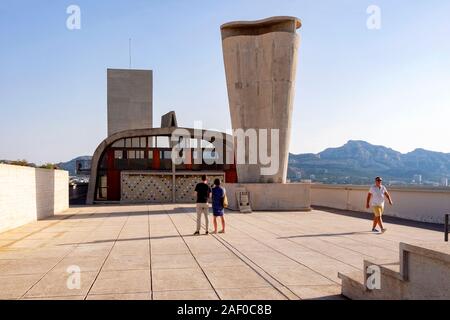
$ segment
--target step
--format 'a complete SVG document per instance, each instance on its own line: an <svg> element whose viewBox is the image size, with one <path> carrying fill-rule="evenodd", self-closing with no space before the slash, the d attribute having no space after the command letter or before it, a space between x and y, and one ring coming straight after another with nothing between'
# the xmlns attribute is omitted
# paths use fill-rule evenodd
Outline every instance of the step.
<svg viewBox="0 0 450 320"><path fill-rule="evenodd" d="M367 268L370 266L378 266L380 269L381 275L391 277L401 281L406 281L406 280L402 275L400 271L400 263L399 261L395 261L391 259L365 259L364 262L364 272L366 272ZM364 278L367 279L367 273Z"/></svg>
<svg viewBox="0 0 450 320"><path fill-rule="evenodd" d="M365 299L365 295L366 289L364 282L364 274L360 271L353 271L351 272L338 272L338 276L342 281L342 286L341 293L346 297L353 300L361 300Z"/></svg>
<svg viewBox="0 0 450 320"><path fill-rule="evenodd" d="M376 300L382 299L387 300L414 299L449 299L450 295L450 289L448 282L450 271L450 246L440 243L410 244L400 243L400 261L381 259L368 259L364 260L364 271L347 273L339 273L338 276L342 281L342 294L350 299L365 300L371 299ZM369 290L366 285L368 277L366 271L369 266L378 266L380 271L379 278L371 276L372 284L378 284L377 289Z"/></svg>
<svg viewBox="0 0 450 320"><path fill-rule="evenodd" d="M356 271L349 273L338 273L338 277L342 280L342 294L348 298L355 300L397 300L402 299L405 286L405 282L398 279L398 276L391 277L391 273L395 272L386 268L381 268L380 283L381 288L372 290L368 289L366 285L365 274L361 271Z"/></svg>

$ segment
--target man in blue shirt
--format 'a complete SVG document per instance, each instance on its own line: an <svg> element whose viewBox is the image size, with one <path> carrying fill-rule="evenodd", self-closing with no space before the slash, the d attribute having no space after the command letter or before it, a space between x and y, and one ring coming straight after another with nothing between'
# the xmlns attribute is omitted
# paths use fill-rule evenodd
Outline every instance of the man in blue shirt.
<svg viewBox="0 0 450 320"><path fill-rule="evenodd" d="M218 233L225 233L225 229L224 208L224 202L226 194L225 190L221 185L220 179L216 178L214 181L214 186L212 189L212 205L214 218L213 222L214 226L214 233L217 233L217 217L221 217L222 226L222 230Z"/></svg>

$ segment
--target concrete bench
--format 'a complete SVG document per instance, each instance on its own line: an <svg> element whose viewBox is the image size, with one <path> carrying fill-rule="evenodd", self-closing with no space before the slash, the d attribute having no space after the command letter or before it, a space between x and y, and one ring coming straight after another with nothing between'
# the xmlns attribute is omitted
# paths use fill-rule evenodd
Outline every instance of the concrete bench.
<svg viewBox="0 0 450 320"><path fill-rule="evenodd" d="M366 299L379 299L392 300L409 299L413 300L418 299L433 299L446 300L450 299L450 246L446 243L400 243L400 254L399 261L364 260L364 272L339 273L338 275L342 282L342 294L351 299L361 300ZM379 287L372 289L370 283L374 278L371 276L378 277ZM374 270L378 275L371 274Z"/></svg>

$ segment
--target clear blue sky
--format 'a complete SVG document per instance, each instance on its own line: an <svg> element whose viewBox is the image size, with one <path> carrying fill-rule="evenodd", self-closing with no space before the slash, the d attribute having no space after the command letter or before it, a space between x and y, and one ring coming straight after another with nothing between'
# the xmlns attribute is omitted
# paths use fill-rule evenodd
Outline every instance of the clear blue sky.
<svg viewBox="0 0 450 320"><path fill-rule="evenodd" d="M128 68L128 38L133 38L133 68L154 69L154 125L159 127L159 117L168 110L176 110L180 125L193 126L195 120L203 120L206 127L225 130L230 124L219 27L223 23L235 20L253 20L275 15L295 15L303 20L293 121L291 153L318 152L325 148L342 145L349 139L359 139L407 152L419 147L437 151L450 152L449 126L450 112L450 2L441 0L416 1L400 0L239 0L225 1L203 0L178 1L134 0L42 0L38 1L0 0L0 159L25 159L39 163L66 161L76 156L92 154L106 134L106 68ZM75 3L81 7L81 30L69 31L66 27L66 7ZM381 7L381 30L370 30L366 28L367 8L371 3Z"/></svg>

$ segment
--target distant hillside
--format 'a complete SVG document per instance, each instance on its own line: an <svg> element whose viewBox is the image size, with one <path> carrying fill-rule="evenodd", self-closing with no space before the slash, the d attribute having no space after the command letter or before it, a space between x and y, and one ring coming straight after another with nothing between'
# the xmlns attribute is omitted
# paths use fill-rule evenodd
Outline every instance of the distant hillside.
<svg viewBox="0 0 450 320"><path fill-rule="evenodd" d="M81 156L66 162L62 162L57 164L58 168L69 171L69 175L75 175L76 167L76 161L81 160L89 160L89 161L93 158L90 156Z"/></svg>
<svg viewBox="0 0 450 320"><path fill-rule="evenodd" d="M380 175L389 180L405 183L410 183L415 175L422 175L422 181L439 183L443 177L450 177L450 154L429 151L421 149L417 149L409 153L405 154L383 146L376 146L363 141L351 141L340 147L327 149L317 154L308 154L290 155L289 164L289 176L290 180L308 179L312 176L317 180L322 182L367 184L372 182L374 176Z"/></svg>

